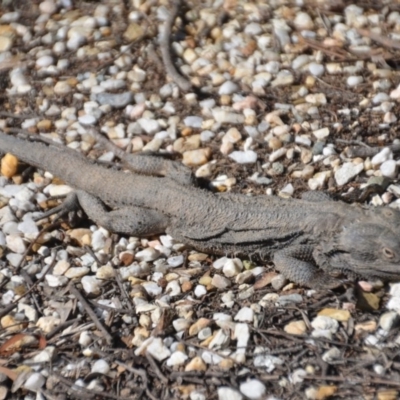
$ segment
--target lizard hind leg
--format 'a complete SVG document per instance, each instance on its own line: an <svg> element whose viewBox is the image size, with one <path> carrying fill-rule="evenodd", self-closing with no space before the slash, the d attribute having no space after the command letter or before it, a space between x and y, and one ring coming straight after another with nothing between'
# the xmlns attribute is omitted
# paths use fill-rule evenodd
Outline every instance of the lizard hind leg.
<svg viewBox="0 0 400 400"><path fill-rule="evenodd" d="M109 231L136 236L148 236L165 232L169 222L169 218L157 211L135 206L124 207L109 211L102 201L96 197L84 191L76 191L79 204L91 220L97 223Z"/></svg>
<svg viewBox="0 0 400 400"><path fill-rule="evenodd" d="M313 247L308 245L294 245L278 251L274 253L273 260L277 270L278 270L288 279L301 285L316 289L332 289L341 285L342 283L339 279L335 279L317 267L313 263Z"/></svg>

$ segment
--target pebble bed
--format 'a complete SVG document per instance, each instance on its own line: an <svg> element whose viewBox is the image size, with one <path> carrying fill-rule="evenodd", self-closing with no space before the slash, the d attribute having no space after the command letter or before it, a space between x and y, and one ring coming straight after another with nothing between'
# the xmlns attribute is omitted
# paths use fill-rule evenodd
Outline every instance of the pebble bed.
<svg viewBox="0 0 400 400"><path fill-rule="evenodd" d="M89 129L95 127L121 148L134 152L173 153L215 190L298 198L305 190L324 190L340 196L377 184L383 190L367 199L371 205L400 208L400 137L397 121L400 109L400 76L398 65L400 42L400 13L397 3L348 5L344 2L209 0L200 7L197 2L185 2L182 16L175 21L171 46L174 63L191 88L185 91L165 70L158 46L158 35L170 13L171 2L160 0L76 2L69 0L45 0L25 7L5 0L0 11L1 131L21 129L69 147L107 164L115 162L115 155L97 145ZM97 394L98 398L253 399L323 399L331 397L389 400L398 398L400 367L397 353L399 344L400 283L358 282L353 293L324 293L295 286L273 270L273 265L256 265L251 260L228 257L218 258L191 250L167 235L149 239L117 236L84 220L78 228L65 222L42 233L34 219L72 189L46 171L35 171L26 177L12 155L2 159L0 183L1 316L0 351L6 367L0 370L0 398L44 399L55 392L57 400ZM370 156L352 156L351 146L379 149Z"/></svg>

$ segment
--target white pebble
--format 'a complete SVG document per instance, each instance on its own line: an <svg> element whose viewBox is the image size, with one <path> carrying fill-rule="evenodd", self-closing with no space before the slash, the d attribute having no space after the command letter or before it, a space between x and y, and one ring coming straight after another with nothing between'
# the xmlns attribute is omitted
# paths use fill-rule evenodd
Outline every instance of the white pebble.
<svg viewBox="0 0 400 400"><path fill-rule="evenodd" d="M240 391L242 394L250 399L254 399L255 400L264 398L266 392L266 388L264 384L260 381L256 379L252 379L245 382L240 385Z"/></svg>
<svg viewBox="0 0 400 400"><path fill-rule="evenodd" d="M238 91L238 89L239 89L237 84L231 81L226 81L220 86L219 91L218 90L219 95L228 95L233 94L233 93Z"/></svg>
<svg viewBox="0 0 400 400"><path fill-rule="evenodd" d="M257 161L257 153L251 150L246 150L248 151L235 151L230 154L229 157L239 164L254 163Z"/></svg>
<svg viewBox="0 0 400 400"><path fill-rule="evenodd" d="M63 276L57 276L50 274L46 274L45 279L49 287L62 287L66 285L69 281L69 280L67 277Z"/></svg>
<svg viewBox="0 0 400 400"><path fill-rule="evenodd" d="M41 373L35 372L28 377L23 386L26 389L34 392L38 392L44 384L45 382L45 378Z"/></svg>
<svg viewBox="0 0 400 400"><path fill-rule="evenodd" d="M99 280L94 276L89 276L87 275L82 277L81 282L83 288L87 294L99 295L101 291L100 288L101 281Z"/></svg>
<svg viewBox="0 0 400 400"><path fill-rule="evenodd" d="M388 160L392 159L393 158L393 154L391 150L387 147L385 147L377 154L371 159L371 164L374 166L376 166L381 164Z"/></svg>
<svg viewBox="0 0 400 400"><path fill-rule="evenodd" d="M311 323L311 326L316 330L326 330L331 332L332 333L336 333L339 327L339 325L338 321L332 318L325 316L316 316Z"/></svg>
<svg viewBox="0 0 400 400"><path fill-rule="evenodd" d="M166 362L167 366L176 366L184 364L188 358L188 356L184 353L180 351L175 351L175 352L171 354L171 355Z"/></svg>
<svg viewBox="0 0 400 400"><path fill-rule="evenodd" d="M243 265L240 259L234 258L236 259L228 259L225 263L223 267L223 272L226 277L232 277L238 275L243 269Z"/></svg>
<svg viewBox="0 0 400 400"><path fill-rule="evenodd" d="M337 185L341 186L346 184L347 183L355 177L362 171L363 171L364 167L363 163L357 164L355 164L351 162L347 162L342 165L335 173L335 178Z"/></svg>
<svg viewBox="0 0 400 400"><path fill-rule="evenodd" d="M203 118L196 116L187 116L186 118L185 116L183 123L184 121L185 126L191 127L194 128L202 128Z"/></svg>
<svg viewBox="0 0 400 400"><path fill-rule="evenodd" d="M362 83L363 81L363 77L361 76L349 76L347 79L347 85L350 87L354 87Z"/></svg>
<svg viewBox="0 0 400 400"><path fill-rule="evenodd" d="M105 375L110 371L110 366L107 361L100 359L96 361L95 362L92 367L91 372L92 373L99 373Z"/></svg>
<svg viewBox="0 0 400 400"><path fill-rule="evenodd" d="M218 400L243 400L243 396L235 390L229 387L218 387L217 391L218 395Z"/></svg>
<svg viewBox="0 0 400 400"><path fill-rule="evenodd" d="M253 321L254 315L254 311L249 307L242 307L235 316L234 319L235 321L252 323Z"/></svg>
<svg viewBox="0 0 400 400"><path fill-rule="evenodd" d="M207 294L207 290L205 286L203 285L197 285L194 290L194 295L198 298L202 297Z"/></svg>
<svg viewBox="0 0 400 400"><path fill-rule="evenodd" d="M397 178L398 170L398 166L395 160L387 160L381 164L380 169L382 173L383 176L391 179L395 179Z"/></svg>
<svg viewBox="0 0 400 400"><path fill-rule="evenodd" d="M159 251L152 247L149 247L145 249L136 253L135 256L135 257L138 261L142 261L149 262L156 260L160 255Z"/></svg>
<svg viewBox="0 0 400 400"><path fill-rule="evenodd" d="M323 74L325 70L324 66L321 64L316 63L312 62L314 63L310 63L308 68L311 74L318 77L323 75Z"/></svg>
<svg viewBox="0 0 400 400"><path fill-rule="evenodd" d="M39 68L44 68L54 64L54 59L53 57L49 55L39 57L36 61L36 66Z"/></svg>
<svg viewBox="0 0 400 400"><path fill-rule="evenodd" d="M78 119L79 123L80 123L83 125L91 125L95 124L97 120L93 115L89 115L85 114L86 115L79 116Z"/></svg>
<svg viewBox="0 0 400 400"><path fill-rule="evenodd" d="M147 352L151 354L156 360L161 361L162 361L171 355L171 353L169 349L165 346L161 338L154 338L151 342L147 347Z"/></svg>

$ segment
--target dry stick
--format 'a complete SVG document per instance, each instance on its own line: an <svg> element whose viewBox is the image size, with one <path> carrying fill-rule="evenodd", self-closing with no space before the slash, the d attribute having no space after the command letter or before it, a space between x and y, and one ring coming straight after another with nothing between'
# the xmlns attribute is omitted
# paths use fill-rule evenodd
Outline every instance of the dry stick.
<svg viewBox="0 0 400 400"><path fill-rule="evenodd" d="M53 372L52 375L55 378L59 380L59 382L66 386L70 389L75 391L78 392L83 395L85 394L89 396L92 398L97 395L112 399L120 400L124 400L135 399L138 397L122 397L111 394L104 391L100 392L92 389L87 389L81 386L79 386L60 375Z"/></svg>
<svg viewBox="0 0 400 400"><path fill-rule="evenodd" d="M173 24L178 14L181 1L179 0L175 0L172 7L171 11L161 31L159 42L163 62L166 70L168 74L178 86L182 91L187 91L191 90L192 86L191 82L178 73L173 63L171 54L170 49L170 40L172 29Z"/></svg>
<svg viewBox="0 0 400 400"><path fill-rule="evenodd" d="M148 353L146 353L146 357L149 363L153 369L157 376L162 382L162 383L167 384L168 382L168 378L163 375L157 364L150 354Z"/></svg>
<svg viewBox="0 0 400 400"><path fill-rule="evenodd" d="M76 298L82 305L89 316L95 324L98 329L102 332L107 342L107 343L111 345L113 341L112 337L97 317L96 315L82 295L74 285L75 284L71 283L69 289L69 290Z"/></svg>
<svg viewBox="0 0 400 400"><path fill-rule="evenodd" d="M400 49L400 42L399 40L395 40L388 37L383 36L368 30L356 28L357 32L361 35L367 37L368 37L374 41L383 45L384 46L389 48Z"/></svg>
<svg viewBox="0 0 400 400"><path fill-rule="evenodd" d="M399 153L400 151L400 144L393 144L393 145L381 147L372 147L368 148L360 146L353 147L349 147L347 151L347 156L352 158L356 157L360 157L364 158L368 157L372 157L379 153L384 147L388 147L393 153Z"/></svg>
<svg viewBox="0 0 400 400"><path fill-rule="evenodd" d="M4 316L11 312L14 308L16 308L20 300L25 297L33 291L36 287L45 277L48 271L52 268L53 268L56 256L55 253L51 262L42 275L28 290L15 301L0 311L0 319Z"/></svg>

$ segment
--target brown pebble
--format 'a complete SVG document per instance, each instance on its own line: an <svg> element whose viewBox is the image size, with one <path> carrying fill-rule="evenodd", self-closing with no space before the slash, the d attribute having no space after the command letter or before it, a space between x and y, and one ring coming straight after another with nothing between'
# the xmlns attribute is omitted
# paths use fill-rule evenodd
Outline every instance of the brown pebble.
<svg viewBox="0 0 400 400"><path fill-rule="evenodd" d="M282 143L280 139L276 137L272 137L268 142L269 147L273 150L276 150L281 148L282 147Z"/></svg>
<svg viewBox="0 0 400 400"><path fill-rule="evenodd" d="M18 159L13 155L9 153L8 153L2 158L1 163L1 174L9 178L13 177L17 172L18 164Z"/></svg>

